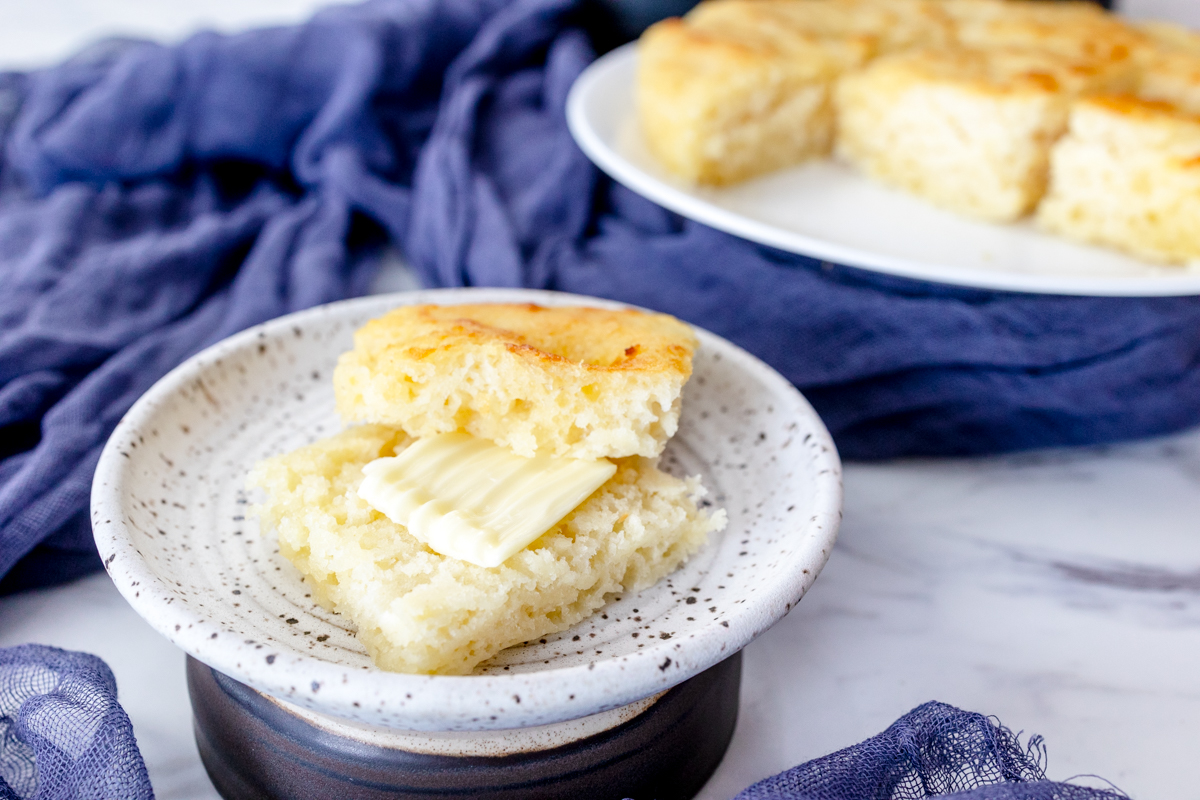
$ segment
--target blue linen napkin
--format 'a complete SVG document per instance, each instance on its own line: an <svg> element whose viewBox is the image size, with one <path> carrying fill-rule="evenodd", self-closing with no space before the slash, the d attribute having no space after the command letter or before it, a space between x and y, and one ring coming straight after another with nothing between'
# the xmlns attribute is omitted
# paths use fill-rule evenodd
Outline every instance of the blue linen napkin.
<svg viewBox="0 0 1200 800"><path fill-rule="evenodd" d="M365 291L380 243L395 242L428 284L546 287L616 298L671 312L730 338L770 362L808 395L848 458L977 453L1062 444L1088 444L1173 431L1200 422L1200 302L1196 298L1104 299L1033 296L932 285L837 267L741 241L668 213L603 178L573 145L562 117L566 91L593 55L567 0L375 0L321 12L305 25L224 36L204 32L173 48L138 42L109 42L51 70L0 76L0 569L2 591L54 582L100 566L89 540L86 506L91 476L103 441L138 395L185 357L241 328L280 314Z"/></svg>

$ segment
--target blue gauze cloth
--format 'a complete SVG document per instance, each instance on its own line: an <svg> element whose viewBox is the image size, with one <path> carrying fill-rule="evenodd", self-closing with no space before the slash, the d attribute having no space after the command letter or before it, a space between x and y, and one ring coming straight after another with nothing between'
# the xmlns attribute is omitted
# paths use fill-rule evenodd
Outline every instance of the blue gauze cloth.
<svg viewBox="0 0 1200 800"><path fill-rule="evenodd" d="M403 229L412 197L406 183L435 116L443 71L500 4L481 0L393 1L322 12L305 26L257 31L235 37L201 34L174 48L142 43L110 43L46 72L7 76L0 95L5 151L0 170L0 433L0 572L9 591L59 581L100 566L91 539L87 507L91 479L103 443L132 402L170 369L198 350L256 322L365 291L374 265L361 246ZM355 209L371 208L374 222Z"/></svg>
<svg viewBox="0 0 1200 800"><path fill-rule="evenodd" d="M153 794L128 716L118 703L116 682L108 666L96 656L37 645L26 645L0 650L0 800L152 800Z"/></svg>
<svg viewBox="0 0 1200 800"><path fill-rule="evenodd" d="M60 580L98 566L85 515L90 479L104 439L137 396L186 356L241 328L279 314L365 291L382 241L395 242L428 284L546 287L616 298L670 312L732 339L771 363L808 395L848 458L990 452L1049 445L1094 443L1176 430L1200 422L1200 301L1194 298L1102 299L1032 296L931 285L836 267L751 244L672 215L602 177L574 146L562 109L570 83L593 57L585 36L571 26L572 0L376 0L360 6L329 8L304 25L226 36L203 33L177 46L111 42L54 69L0 78L0 573L8 590Z"/></svg>
<svg viewBox="0 0 1200 800"><path fill-rule="evenodd" d="M1033 737L1024 749L1014 734L981 714L963 711L946 704L931 702L912 710L879 735L851 747L801 765L755 784L738 795L734 800L917 800L932 797L960 800L1129 800L1124 793L1047 780L1043 768L1045 751L1040 737Z"/></svg>

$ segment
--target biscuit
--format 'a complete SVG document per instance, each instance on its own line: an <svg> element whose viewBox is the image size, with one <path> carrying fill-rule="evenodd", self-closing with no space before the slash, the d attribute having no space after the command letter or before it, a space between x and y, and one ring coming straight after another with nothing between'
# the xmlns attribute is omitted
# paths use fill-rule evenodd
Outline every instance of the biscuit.
<svg viewBox="0 0 1200 800"><path fill-rule="evenodd" d="M654 156L670 171L692 183L725 185L829 154L834 137L833 88L840 76L878 54L918 46L944 46L954 39L951 20L934 0L709 0L698 5L682 20L670 19L651 27L640 40L637 85L637 104L645 140Z"/></svg>
<svg viewBox="0 0 1200 800"><path fill-rule="evenodd" d="M355 334L355 348L341 356L333 377L338 411L346 421L395 425L415 437L462 430L531 457L536 453L585 459L604 457L657 456L678 427L682 387L689 377L696 338L688 326L670 316L641 311L528 305L484 304L404 306L366 324Z"/></svg>
<svg viewBox="0 0 1200 800"><path fill-rule="evenodd" d="M363 465L406 446L410 439L395 427L363 424L288 454L259 462L249 481L266 492L266 501L255 508L265 528L277 530L281 551L307 578L314 597L322 606L354 620L358 636L377 665L386 670L412 673L469 674L478 663L507 647L571 627L601 606L609 593L638 591L668 574L706 543L708 533L724 526L723 510L707 516L694 502L704 492L695 479L683 481L660 472L651 460L635 457L619 461L616 475L538 540L497 567L487 569L434 552L357 496Z"/></svg>
<svg viewBox="0 0 1200 800"><path fill-rule="evenodd" d="M1051 188L1038 210L1037 222L1043 229L1082 241L1113 246L1143 258L1166 263L1180 263L1200 258L1200 117L1165 103L1142 101L1124 96L1081 100L1072 109L1069 133L1053 148Z"/></svg>
<svg viewBox="0 0 1200 800"><path fill-rule="evenodd" d="M835 127L830 93L834 82L846 70L865 61L872 49L869 38L824 39L803 31L768 25L758 28L750 21L726 31L710 30L674 18L652 25L639 42L636 100L643 136L652 154L671 172L694 184L727 185L829 153ZM775 0L752 0L741 5L772 5Z"/></svg>
<svg viewBox="0 0 1200 800"><path fill-rule="evenodd" d="M940 3L929 0L709 0L698 5L683 20L669 19L649 28L639 43L637 102L644 138L654 156L672 172L694 183L725 185L830 153L835 125L830 95L838 78L877 54L914 46L943 46L953 39L951 19L941 12Z"/></svg>
<svg viewBox="0 0 1200 800"><path fill-rule="evenodd" d="M836 96L839 125L837 153L877 180L908 190L941 207L989 221L1012 221L1028 213L1041 198L1048 178L1049 148L1065 129L1071 100L1080 95L1123 88L1131 82L1127 66L1072 59L1046 52L1000 47L989 49L954 49L911 51L884 57L841 81Z"/></svg>

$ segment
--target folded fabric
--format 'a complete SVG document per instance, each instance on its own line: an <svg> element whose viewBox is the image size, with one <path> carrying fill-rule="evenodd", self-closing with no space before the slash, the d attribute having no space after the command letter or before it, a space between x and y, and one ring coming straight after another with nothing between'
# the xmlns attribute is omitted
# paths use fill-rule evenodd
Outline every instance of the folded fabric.
<svg viewBox="0 0 1200 800"><path fill-rule="evenodd" d="M734 800L915 800L932 797L960 800L1129 800L1124 793L1047 780L1042 766L1045 751L1040 737L1033 737L1024 748L1013 733L981 714L963 711L943 703L929 702L907 713L882 733L856 745L806 763L755 784L739 794Z"/></svg>
<svg viewBox="0 0 1200 800"><path fill-rule="evenodd" d="M56 68L0 81L0 126L5 146L0 172L0 570L6 591L61 581L99 566L86 512L91 479L103 442L135 399L184 358L230 334L274 316L367 291L373 267L372 253L387 236L380 224L402 229L411 195L405 183L435 115L442 73L502 0L392 0L325 11L304 26L256 31L232 38L202 33L173 48L129 41L103 44Z"/></svg>
<svg viewBox="0 0 1200 800"><path fill-rule="evenodd" d="M223 36L204 32L173 48L138 42L105 43L55 69L0 77L0 571L0 591L51 583L99 566L88 532L87 497L102 442L135 399L179 361L232 332L276 315L366 291L379 246L390 239L431 286L477 285L546 287L610 297L664 310L722 334L767 360L807 394L849 458L989 452L1050 445L1095 443L1173 431L1200 421L1200 302L1195 298L1105 299L1034 296L960 289L869 274L763 248L676 217L603 178L572 143L562 113L568 87L593 56L586 35L573 27L574 0L377 0L324 10L304 25Z"/></svg>
<svg viewBox="0 0 1200 800"><path fill-rule="evenodd" d="M0 650L0 800L153 800L153 791L128 717L118 702L116 682L109 667L96 656L37 645L26 645Z"/></svg>

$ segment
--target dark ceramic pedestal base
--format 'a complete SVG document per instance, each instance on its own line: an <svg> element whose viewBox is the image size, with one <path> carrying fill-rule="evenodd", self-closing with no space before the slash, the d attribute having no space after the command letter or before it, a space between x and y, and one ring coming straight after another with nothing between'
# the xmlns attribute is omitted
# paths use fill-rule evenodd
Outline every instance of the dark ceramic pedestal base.
<svg viewBox="0 0 1200 800"><path fill-rule="evenodd" d="M257 692L189 658L187 672L199 753L215 786L225 800L250 800L308 798L327 800L429 800L452 797L479 800L622 800L685 800L694 796L719 764L733 734L738 706L741 660L740 653L666 692L644 712L615 728L551 749L494 757L432 755L372 744L316 726Z"/></svg>

